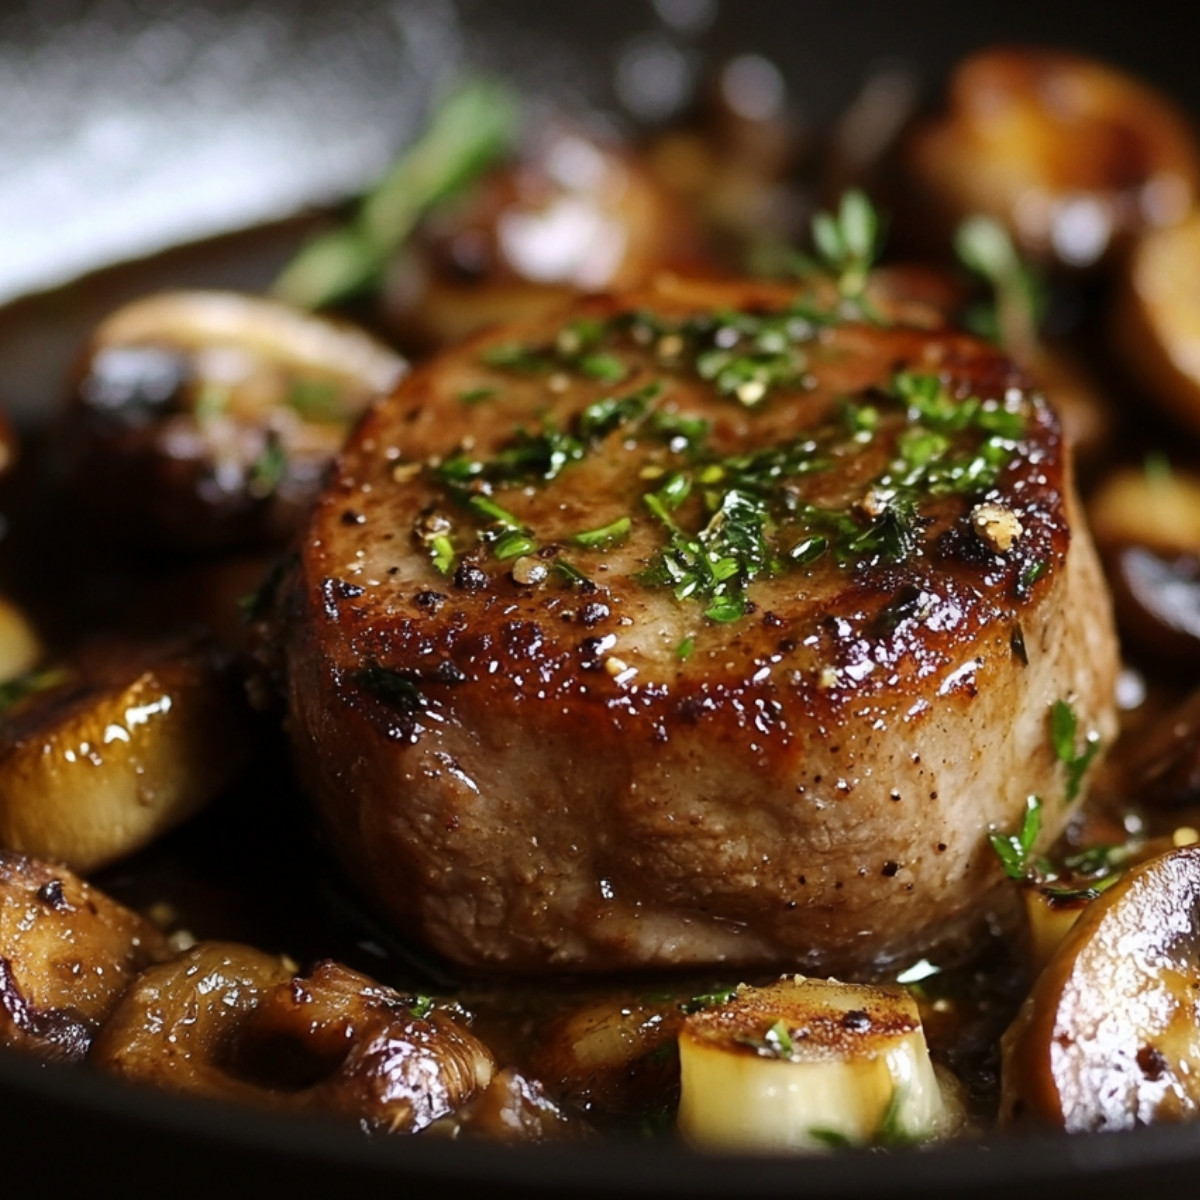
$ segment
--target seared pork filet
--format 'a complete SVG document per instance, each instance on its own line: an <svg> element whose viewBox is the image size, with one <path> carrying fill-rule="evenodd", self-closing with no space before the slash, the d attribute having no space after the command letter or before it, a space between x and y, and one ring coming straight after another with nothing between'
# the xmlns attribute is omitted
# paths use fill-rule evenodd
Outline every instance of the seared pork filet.
<svg viewBox="0 0 1200 1200"><path fill-rule="evenodd" d="M1086 532L1077 525L1068 458L1052 408L993 346L937 326L927 310L890 300L849 317L838 299L768 284L665 281L647 293L585 301L557 319L487 334L417 370L363 421L340 460L275 601L275 626L297 759L340 856L373 902L399 926L460 963L514 970L613 968L721 962L869 975L976 925L997 904L1004 868L988 837L1020 828L1031 795L1038 797L1042 847L1063 828L1096 744L1113 735L1116 650L1106 594Z"/></svg>

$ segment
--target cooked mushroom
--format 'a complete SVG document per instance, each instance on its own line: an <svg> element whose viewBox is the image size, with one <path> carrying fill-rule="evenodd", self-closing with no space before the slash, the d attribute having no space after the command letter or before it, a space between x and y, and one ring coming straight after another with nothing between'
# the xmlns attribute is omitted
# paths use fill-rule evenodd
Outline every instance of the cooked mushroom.
<svg viewBox="0 0 1200 1200"><path fill-rule="evenodd" d="M72 667L36 673L8 686L11 702L0 722L0 846L68 863L73 869L89 872L129 854L189 817L224 790L244 767L250 749L252 719L239 683L228 661L202 642L176 641L138 648L115 644L90 649Z"/></svg>
<svg viewBox="0 0 1200 1200"><path fill-rule="evenodd" d="M1200 478L1183 470L1149 471L1122 469L1113 472L1095 492L1089 504L1089 516L1112 590L1116 615L1125 635L1142 650L1165 664L1177 666L1200 664Z"/></svg>
<svg viewBox="0 0 1200 1200"><path fill-rule="evenodd" d="M581 128L555 123L544 128L523 156L488 173L456 203L436 210L390 266L382 300L385 321L405 343L439 347L495 323L542 316L562 306L581 291L624 290L646 281L657 270L693 261L698 254L691 219L662 184L626 150L599 140Z"/></svg>
<svg viewBox="0 0 1200 1200"><path fill-rule="evenodd" d="M144 971L96 1040L90 1058L95 1065L129 1079L209 1096L284 1108L312 1108L344 1114L368 1127L393 1132L414 1132L461 1106L490 1083L494 1065L490 1051L448 1012L421 998L405 997L340 964L322 962L307 977L294 977L283 961L250 947L225 943L200 943L174 962Z"/></svg>
<svg viewBox="0 0 1200 1200"><path fill-rule="evenodd" d="M1076 54L1040 49L985 49L961 63L951 79L946 112L916 127L902 149L912 210L926 227L939 227L946 241L950 230L970 213L991 213L1008 227L1023 253L1071 268L1089 267L1108 255L1113 245L1128 235L1181 221L1200 193L1200 155L1186 119L1155 89L1107 65Z"/></svg>
<svg viewBox="0 0 1200 1200"><path fill-rule="evenodd" d="M37 634L25 613L15 603L0 594L0 709L4 703L4 687L32 671L42 655L42 647Z"/></svg>
<svg viewBox="0 0 1200 1200"><path fill-rule="evenodd" d="M916 1002L902 989L849 984L795 976L761 989L741 987L732 1001L695 1013L686 1020L679 1038L682 1089L678 1126L689 1142L714 1148L818 1151L836 1146L923 1140L947 1131L953 1122L928 1055Z"/></svg>
<svg viewBox="0 0 1200 1200"><path fill-rule="evenodd" d="M389 390L406 369L402 359L363 331L268 300L233 293L196 291L155 294L116 311L96 329L84 354L64 434L74 483L118 533L178 548L278 542L289 536L319 485L325 469L352 422L376 396Z"/></svg>
<svg viewBox="0 0 1200 1200"><path fill-rule="evenodd" d="M641 992L619 991L570 1009L549 1021L539 1034L530 1065L535 1075L553 1089L554 1094L598 1121L644 1116L673 1101L678 1093L678 1062L674 1043L687 1011L687 1003L668 996L647 996L645 988Z"/></svg>
<svg viewBox="0 0 1200 1200"><path fill-rule="evenodd" d="M1123 1129L1157 1121L1180 1119L1200 1113L1200 1041L1197 1037L1200 988L1195 915L1200 904L1200 846L1192 845L1168 852L1134 868L1083 912L1042 974L1004 1040L1004 1110L1010 1118L1025 1115L1075 1131Z"/></svg>
<svg viewBox="0 0 1200 1200"><path fill-rule="evenodd" d="M529 1078L513 1067L508 1067L495 1073L488 1085L458 1111L441 1118L430 1127L430 1132L451 1137L469 1136L507 1143L538 1143L586 1138L591 1131L584 1122L566 1112L549 1096L541 1083Z"/></svg>
<svg viewBox="0 0 1200 1200"><path fill-rule="evenodd" d="M1122 276L1112 324L1113 339L1133 374L1145 385L1147 399L1161 405L1194 434L1200 431L1200 291L1195 284L1200 272L1200 212L1195 212L1185 221L1172 227L1149 231L1136 242Z"/></svg>
<svg viewBox="0 0 1200 1200"><path fill-rule="evenodd" d="M97 1027L105 1020L134 976L145 966L168 955L164 937L150 923L92 887L64 867L0 851L0 1043L51 1059L74 1060L83 1057Z"/></svg>

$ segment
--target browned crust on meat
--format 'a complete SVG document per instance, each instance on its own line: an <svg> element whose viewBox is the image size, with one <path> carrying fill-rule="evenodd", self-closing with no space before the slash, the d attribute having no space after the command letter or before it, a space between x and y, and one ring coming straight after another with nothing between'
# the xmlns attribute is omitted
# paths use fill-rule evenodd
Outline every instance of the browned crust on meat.
<svg viewBox="0 0 1200 1200"><path fill-rule="evenodd" d="M670 404L711 419L711 440L726 454L829 425L841 397L886 387L899 368L939 375L952 393L992 400L1019 393L1027 422L1018 450L986 495L1020 517L1021 537L1001 554L971 532L972 495L930 498L916 553L837 564L830 558L749 584L750 612L730 625L705 620L703 606L635 581L664 536L639 508L645 459L608 446L539 487L506 489L502 500L547 542L634 512L630 539L618 549L569 555L588 566L594 590L516 585L506 564L469 551L456 581L438 574L411 533L424 512L447 503L434 474L405 466L449 455L465 441L482 458L542 411L569 414L614 387L498 382L502 390L481 412L457 399L475 377L493 382L479 355L514 337L546 336L547 328L492 334L417 371L359 429L318 507L278 608L296 757L343 858L376 902L397 923L458 961L520 970L723 961L862 973L925 949L987 913L1001 878L986 833L1015 824L1030 791L1047 794L1047 834L1060 828L1068 811L1047 725L1054 700L1071 701L1082 728L1111 734L1115 650L1107 608L1087 535L1071 537L1069 475L1055 414L999 352L962 334L845 323L822 330L811 349L812 386L781 389L755 410L719 396L682 370L670 376ZM624 300L591 300L576 312L601 318L643 307L678 315L718 308L778 312L795 292L762 284L675 284ZM810 484L809 501L835 506L864 491L895 452L895 426ZM366 684L373 669L410 679L419 702L400 705ZM641 361L617 392L637 385L651 368ZM675 652L684 635L695 643L685 663Z"/></svg>

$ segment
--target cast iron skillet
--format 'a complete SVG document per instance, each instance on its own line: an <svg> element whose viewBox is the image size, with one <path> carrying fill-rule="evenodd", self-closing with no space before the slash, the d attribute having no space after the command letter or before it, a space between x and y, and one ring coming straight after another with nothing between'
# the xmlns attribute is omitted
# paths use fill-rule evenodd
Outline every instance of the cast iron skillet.
<svg viewBox="0 0 1200 1200"><path fill-rule="evenodd" d="M913 63L933 85L965 50L997 42L1037 42L1089 50L1156 81L1200 119L1200 83L1183 5L1164 0L1108 8L1087 0L1010 0L1006 3L866 0L612 0L591 4L503 0L357 0L335 7L316 0L129 0L48 4L27 0L0 13L0 298L57 285L72 274L338 198L369 180L413 131L430 89L468 63L498 68L555 102L614 104L614 75L632 53L656 53L685 79L705 57L764 52L783 70L801 109L818 125L837 114L870 69L889 59ZM514 1149L413 1138L365 1138L331 1121L244 1111L128 1088L105 1078L0 1054L0 1178L6 1191L32 1196L84 1185L101 1193L143 1184L181 1192L335 1191L342 1196L483 1192L490 1196L833 1197L1127 1197L1134 1186L1167 1195L1193 1192L1200 1165L1200 1132L1184 1125L1076 1138L995 1135L982 1143L815 1160L705 1157L664 1142ZM35 422L58 393L65 353L113 296L100 285L21 302L0 324L0 393L26 422ZM236 239L164 260L172 283L255 286L270 278L289 239L285 233L250 243Z"/></svg>

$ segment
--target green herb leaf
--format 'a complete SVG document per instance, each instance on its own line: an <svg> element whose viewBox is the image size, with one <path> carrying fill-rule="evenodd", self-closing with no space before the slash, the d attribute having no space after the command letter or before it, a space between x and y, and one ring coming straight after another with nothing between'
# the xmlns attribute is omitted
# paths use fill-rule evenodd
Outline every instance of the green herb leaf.
<svg viewBox="0 0 1200 1200"><path fill-rule="evenodd" d="M625 540L629 535L632 523L630 517L623 516L604 526L574 534L569 539L573 544L591 548L601 548L611 546Z"/></svg>
<svg viewBox="0 0 1200 1200"><path fill-rule="evenodd" d="M1084 775L1100 748L1101 743L1098 733L1091 731L1085 736L1083 749L1077 747L1078 721L1073 709L1063 700L1054 701L1051 712L1051 735L1056 759L1066 767L1066 778L1065 800L1069 805L1078 797Z"/></svg>
<svg viewBox="0 0 1200 1200"><path fill-rule="evenodd" d="M274 295L299 307L316 308L341 302L376 285L388 260L411 233L424 214L463 189L503 155L512 145L520 118L514 90L490 79L473 79L458 86L433 112L428 127L364 199L351 224L319 236L304 246L271 287Z"/></svg>
<svg viewBox="0 0 1200 1200"><path fill-rule="evenodd" d="M1042 827L1042 804L1039 798L1031 795L1026 799L1026 810L1019 830L1014 834L992 833L989 838L990 844L1001 861L1007 876L1014 879L1023 879L1026 875L1030 857L1035 843Z"/></svg>
<svg viewBox="0 0 1200 1200"><path fill-rule="evenodd" d="M275 430L268 430L263 449L258 459L251 465L247 477L247 490L255 498L264 499L272 495L284 478L287 470L288 461L281 439Z"/></svg>

